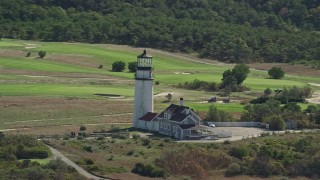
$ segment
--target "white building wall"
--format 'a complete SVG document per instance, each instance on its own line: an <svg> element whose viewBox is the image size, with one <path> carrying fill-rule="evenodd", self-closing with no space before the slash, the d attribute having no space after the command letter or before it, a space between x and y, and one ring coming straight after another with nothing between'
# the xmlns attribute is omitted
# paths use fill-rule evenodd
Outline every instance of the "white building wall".
<svg viewBox="0 0 320 180"><path fill-rule="evenodd" d="M140 118L148 112L153 112L153 80L142 80L136 79L135 82L135 86L134 105L133 126L134 127L139 128L138 118L139 119Z"/></svg>

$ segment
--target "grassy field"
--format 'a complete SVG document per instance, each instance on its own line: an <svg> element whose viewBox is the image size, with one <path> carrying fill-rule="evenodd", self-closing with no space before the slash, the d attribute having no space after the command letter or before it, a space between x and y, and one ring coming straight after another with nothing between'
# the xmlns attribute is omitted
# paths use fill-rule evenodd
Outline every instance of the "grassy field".
<svg viewBox="0 0 320 180"><path fill-rule="evenodd" d="M133 74L127 71L121 72L111 72L111 66L114 61L135 62L137 56L144 49L115 45L47 42L39 42L5 39L1 39L0 45L0 129L40 127L47 128L62 125L105 124L119 122L131 122L131 115L125 113L132 113L134 86ZM188 55L166 52L147 48L147 52L153 55L155 81L159 81L160 85L154 86L155 111L160 112L171 103L179 103L179 98L184 97L186 106L205 114L211 104L205 102L209 97L218 96L216 92L212 93L201 91L195 91L179 89L172 86L196 79L220 83L224 71L234 66L230 64L225 64L198 58ZM220 103L214 105L219 109L240 114L243 110L243 106L240 102L259 95L267 87L274 89L286 86L303 86L309 83L320 83L320 79L316 77L291 75L286 75L284 79L279 80L269 79L266 71L251 69L251 72L243 84L252 90L248 93L231 93L231 100L237 99L228 104ZM48 55L42 59L38 58L37 52L41 50L46 51ZM165 96L168 92L173 94L172 102L166 102ZM25 57L28 52L32 52L30 57ZM116 117L111 114L123 114ZM101 64L103 69L96 68ZM301 105L306 108L306 104Z"/></svg>

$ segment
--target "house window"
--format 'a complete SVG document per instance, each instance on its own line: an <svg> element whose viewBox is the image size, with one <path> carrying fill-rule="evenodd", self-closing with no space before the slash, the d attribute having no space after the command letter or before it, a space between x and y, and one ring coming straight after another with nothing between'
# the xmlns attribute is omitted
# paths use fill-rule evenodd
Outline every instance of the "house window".
<svg viewBox="0 0 320 180"><path fill-rule="evenodd" d="M168 124L168 130L170 130L170 124Z"/></svg>
<svg viewBox="0 0 320 180"><path fill-rule="evenodd" d="M163 128L163 124L164 123L160 122L160 128Z"/></svg>
<svg viewBox="0 0 320 180"><path fill-rule="evenodd" d="M164 113L164 118L167 119L167 113Z"/></svg>
<svg viewBox="0 0 320 180"><path fill-rule="evenodd" d="M167 129L167 124L164 124L164 129Z"/></svg>

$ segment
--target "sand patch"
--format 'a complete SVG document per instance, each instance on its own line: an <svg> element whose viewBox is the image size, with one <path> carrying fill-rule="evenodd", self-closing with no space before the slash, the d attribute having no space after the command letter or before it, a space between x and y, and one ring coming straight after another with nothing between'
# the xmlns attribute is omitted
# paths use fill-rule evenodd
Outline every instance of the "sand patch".
<svg viewBox="0 0 320 180"><path fill-rule="evenodd" d="M176 74L187 75L191 74L193 73L187 72L173 72Z"/></svg>
<svg viewBox="0 0 320 180"><path fill-rule="evenodd" d="M315 86L320 87L320 84L313 83L309 83L307 84Z"/></svg>
<svg viewBox="0 0 320 180"><path fill-rule="evenodd" d="M154 94L154 97L163 97L169 94L174 95L180 95L178 93L174 92L161 92L163 93Z"/></svg>

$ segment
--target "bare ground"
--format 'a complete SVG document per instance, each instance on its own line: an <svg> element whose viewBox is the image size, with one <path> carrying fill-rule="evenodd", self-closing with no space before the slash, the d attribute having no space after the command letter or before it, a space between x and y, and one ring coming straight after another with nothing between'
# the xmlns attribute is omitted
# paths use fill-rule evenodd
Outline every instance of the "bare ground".
<svg viewBox="0 0 320 180"><path fill-rule="evenodd" d="M320 75L320 70L318 69L316 69L302 65L292 65L284 63L253 63L248 65L252 68L254 68L260 70L265 70L267 71L273 67L281 67L284 71L286 74L299 75L308 76L312 76L319 77Z"/></svg>
<svg viewBox="0 0 320 180"><path fill-rule="evenodd" d="M39 133L47 133L40 129L56 129L56 135L59 132L65 132L63 129L69 130L74 125L79 127L80 125L97 126L107 125L111 123L131 123L131 115L133 107L133 102L131 101L120 99L112 100L114 99L90 99L68 98L31 97L15 97L5 96L0 98L0 114L1 124L3 129L17 129L26 132L30 130L22 128L37 128Z"/></svg>

